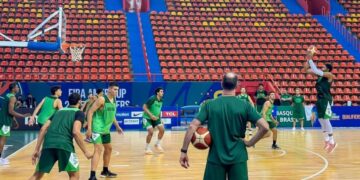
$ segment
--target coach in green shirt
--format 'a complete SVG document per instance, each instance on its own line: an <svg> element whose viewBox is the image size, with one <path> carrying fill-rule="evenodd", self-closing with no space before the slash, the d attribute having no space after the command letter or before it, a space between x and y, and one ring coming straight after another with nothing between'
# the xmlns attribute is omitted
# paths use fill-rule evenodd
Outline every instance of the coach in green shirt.
<svg viewBox="0 0 360 180"><path fill-rule="evenodd" d="M233 73L227 73L223 78L222 82L223 92L222 96L213 100L208 101L201 110L195 119L191 123L186 133L181 151L180 164L185 168L189 168L189 161L187 153L189 143L193 134L200 125L206 120L208 120L208 126L212 140L212 144L209 151L206 168L204 176L204 180L224 180L228 178L230 180L248 179L247 161L248 157L246 148L255 145L267 132L269 128L266 122L248 102L238 99L235 95L235 90L237 86L237 76ZM247 120L251 122L259 127L258 133L249 141L244 140Z"/></svg>

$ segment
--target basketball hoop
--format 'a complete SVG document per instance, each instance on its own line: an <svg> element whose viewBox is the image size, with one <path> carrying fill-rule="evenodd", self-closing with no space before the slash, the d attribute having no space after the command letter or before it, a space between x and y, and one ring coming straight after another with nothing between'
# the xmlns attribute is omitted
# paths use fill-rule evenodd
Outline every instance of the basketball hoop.
<svg viewBox="0 0 360 180"><path fill-rule="evenodd" d="M71 44L63 43L61 48L64 53L66 53L67 48L71 49L70 50L70 52L72 56L72 60L73 62L77 62L82 60L82 54L85 48L85 45L83 44Z"/></svg>

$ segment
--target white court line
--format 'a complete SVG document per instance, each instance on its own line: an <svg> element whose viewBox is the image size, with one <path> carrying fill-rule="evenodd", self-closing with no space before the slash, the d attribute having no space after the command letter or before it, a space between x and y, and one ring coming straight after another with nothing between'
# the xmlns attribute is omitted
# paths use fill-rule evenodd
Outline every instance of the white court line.
<svg viewBox="0 0 360 180"><path fill-rule="evenodd" d="M19 149L13 153L6 157L9 159L13 156L14 156L19 152L26 148L30 145L37 140L37 138L35 139L29 143Z"/></svg>
<svg viewBox="0 0 360 180"><path fill-rule="evenodd" d="M110 165L113 167L127 167L131 165L129 165Z"/></svg>
<svg viewBox="0 0 360 180"><path fill-rule="evenodd" d="M275 150L281 152L281 154L274 156L269 157L257 158L249 158L249 160L260 159L269 159L281 157L286 155L287 153L288 152L282 149L278 150ZM268 150L258 150L257 152L261 151L265 151L268 152ZM256 153L256 150L255 151Z"/></svg>
<svg viewBox="0 0 360 180"><path fill-rule="evenodd" d="M324 157L321 155L317 153L307 149L302 149L317 156L321 158L324 162L324 166L321 170L314 174L304 178L301 180L307 180L317 176L324 172L327 169L328 165L328 160Z"/></svg>

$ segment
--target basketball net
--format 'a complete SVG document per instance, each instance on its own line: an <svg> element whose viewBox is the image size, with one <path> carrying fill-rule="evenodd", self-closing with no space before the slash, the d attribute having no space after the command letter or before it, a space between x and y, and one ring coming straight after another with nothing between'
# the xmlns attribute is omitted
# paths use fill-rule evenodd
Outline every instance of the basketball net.
<svg viewBox="0 0 360 180"><path fill-rule="evenodd" d="M85 48L85 45L83 44L64 44L63 43L62 48L64 52L65 53L66 53L66 49L69 48L70 50L71 56L72 56L71 58L73 62L78 62L82 60L82 55Z"/></svg>

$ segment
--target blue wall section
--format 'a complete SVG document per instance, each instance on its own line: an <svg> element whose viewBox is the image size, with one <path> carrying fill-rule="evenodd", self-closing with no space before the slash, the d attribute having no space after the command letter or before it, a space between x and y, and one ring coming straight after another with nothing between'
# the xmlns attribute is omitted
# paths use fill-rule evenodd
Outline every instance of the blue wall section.
<svg viewBox="0 0 360 180"><path fill-rule="evenodd" d="M148 79L146 75L146 69L143 51L142 46L138 21L138 16L134 13L126 13L127 21L127 29L129 40L130 54L131 56L132 68L134 75L134 81L148 81ZM137 74L143 74L141 75L135 75Z"/></svg>
<svg viewBox="0 0 360 180"><path fill-rule="evenodd" d="M105 5L105 9L109 11L116 10L114 11L123 10L122 4L122 0L104 0Z"/></svg>
<svg viewBox="0 0 360 180"><path fill-rule="evenodd" d="M161 69L157 52L153 35L152 27L150 19L150 13L141 13L141 19L143 30L146 47L147 55L150 67L150 72L153 74L161 74ZM163 81L163 77L161 76L155 76L156 77L151 79L153 80L158 81Z"/></svg>
<svg viewBox="0 0 360 180"><path fill-rule="evenodd" d="M150 11L165 12L167 11L167 8L165 0L150 0Z"/></svg>
<svg viewBox="0 0 360 180"><path fill-rule="evenodd" d="M336 39L338 43L342 45L344 49L346 49L349 53L355 57L356 61L360 62L360 52L355 49L344 37L341 33L336 30L332 23L331 24L327 18L327 17L319 15L313 15L313 17L317 19L320 24L322 24L323 27L326 28L327 32L329 32L332 36L332 37Z"/></svg>
<svg viewBox="0 0 360 180"><path fill-rule="evenodd" d="M285 5L291 14L306 14L306 11L295 1L297 0L281 0L284 5L285 3Z"/></svg>
<svg viewBox="0 0 360 180"><path fill-rule="evenodd" d="M348 13L346 9L337 1L339 0L330 0L330 5L331 9L330 13L331 15L335 15L340 13L342 14L346 14Z"/></svg>

